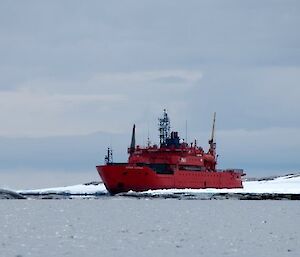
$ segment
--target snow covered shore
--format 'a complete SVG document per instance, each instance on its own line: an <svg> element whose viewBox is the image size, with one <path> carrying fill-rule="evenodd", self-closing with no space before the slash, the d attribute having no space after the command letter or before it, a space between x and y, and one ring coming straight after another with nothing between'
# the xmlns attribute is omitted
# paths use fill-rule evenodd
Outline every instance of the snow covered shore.
<svg viewBox="0 0 300 257"><path fill-rule="evenodd" d="M225 193L232 194L300 194L300 174L293 174L275 178L265 179L264 180L246 181L243 183L244 187L243 189L216 189L212 188L204 189L172 189L150 190L141 193L129 192L129 195L133 193L143 195L159 195L182 194L221 194ZM103 183L99 183L89 183L85 184L62 187L41 189L29 190L20 190L16 192L23 195L36 194L54 194L77 195L106 195L107 191Z"/></svg>
<svg viewBox="0 0 300 257"><path fill-rule="evenodd" d="M154 190L150 190L146 192L155 194L184 193L236 193L259 194L300 194L300 174L294 174L292 175L288 175L279 177L272 179L266 180L244 181L243 184L244 188L240 189L217 189L213 188L201 189L172 189Z"/></svg>
<svg viewBox="0 0 300 257"><path fill-rule="evenodd" d="M107 191L103 183L89 183L85 184L75 185L70 186L51 188L40 189L28 190L21 190L17 191L18 193L23 194L60 194L81 195L100 195L107 194Z"/></svg>

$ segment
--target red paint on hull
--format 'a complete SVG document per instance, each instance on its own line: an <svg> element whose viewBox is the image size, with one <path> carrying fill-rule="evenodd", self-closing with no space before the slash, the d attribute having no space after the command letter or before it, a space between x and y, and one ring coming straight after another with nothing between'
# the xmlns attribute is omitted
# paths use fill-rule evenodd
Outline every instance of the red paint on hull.
<svg viewBox="0 0 300 257"><path fill-rule="evenodd" d="M190 188L194 189L205 188L242 188L242 179L241 181L242 172L226 171L211 172L207 171L175 171L174 174L158 174L148 167L142 167L134 166L129 164L125 165L119 165L109 165L97 166L97 170L103 181L108 191L113 194L130 191L130 190L137 191L143 191L151 189L168 189L175 188L179 189Z"/></svg>

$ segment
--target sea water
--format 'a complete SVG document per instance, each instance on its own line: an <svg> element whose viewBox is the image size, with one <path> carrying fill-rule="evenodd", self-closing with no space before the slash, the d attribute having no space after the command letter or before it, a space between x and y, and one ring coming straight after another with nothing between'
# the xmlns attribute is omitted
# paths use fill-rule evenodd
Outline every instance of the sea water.
<svg viewBox="0 0 300 257"><path fill-rule="evenodd" d="M0 257L25 257L29 256L42 257L48 257L70 256L74 257L119 256L236 256L262 257L271 256L300 256L300 205L298 201L277 201L191 200L157 199L125 199L121 197L111 197L106 198L83 200L0 200L0 226L1 230L0 239Z"/></svg>

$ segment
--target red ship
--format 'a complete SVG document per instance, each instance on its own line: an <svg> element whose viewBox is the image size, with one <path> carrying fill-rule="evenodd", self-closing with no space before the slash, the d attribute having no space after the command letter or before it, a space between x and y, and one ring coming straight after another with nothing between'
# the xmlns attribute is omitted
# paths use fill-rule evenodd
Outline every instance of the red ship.
<svg viewBox="0 0 300 257"><path fill-rule="evenodd" d="M209 149L206 153L202 147L198 147L196 142L188 144L179 138L178 132L170 131L170 121L166 110L164 110L163 117L159 119L160 146L147 144L149 145L146 147L135 146L135 124L133 127L131 143L130 147L128 151L129 156L128 163L112 163L112 152L110 148L105 158L106 164L96 167L98 172L108 191L113 194L130 191L145 191L151 189L168 189L175 188L179 189L190 188L194 189L213 188L221 189L222 188L243 188L241 176L245 175L242 169L236 169L216 170L217 161L216 148L216 144L214 140L215 120L215 112L214 115L211 139L209 141Z"/></svg>

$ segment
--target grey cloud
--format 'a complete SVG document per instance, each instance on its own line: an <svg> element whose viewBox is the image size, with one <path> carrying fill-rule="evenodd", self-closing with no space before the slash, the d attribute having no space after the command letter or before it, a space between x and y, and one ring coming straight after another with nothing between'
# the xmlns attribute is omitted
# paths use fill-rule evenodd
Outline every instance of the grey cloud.
<svg viewBox="0 0 300 257"><path fill-rule="evenodd" d="M185 120L188 120L190 137L209 134L212 111L217 111L217 126L220 131L251 130L263 133L276 128L299 130L300 123L296 116L299 111L300 55L299 13L300 5L298 1L146 1L130 0L125 1L52 1L48 2L30 1L1 1L0 6L0 103L1 135L31 135L87 134L97 130L127 133L134 121L138 126L142 142L149 123L151 136L157 137L156 118L162 109L167 107L171 116L172 126L184 134ZM288 160L296 165L298 160L293 154L295 149L291 144L286 146L285 153L293 158ZM238 141L244 146L239 152L246 153L249 134L243 134ZM224 140L226 155L230 154L231 142ZM257 136L253 140L257 146L261 143ZM255 167L264 167L263 157L259 157L262 162ZM282 138L284 134L273 135ZM272 151L271 146L265 150Z"/></svg>
<svg viewBox="0 0 300 257"><path fill-rule="evenodd" d="M268 68L245 69L235 68L217 70L208 70L196 87L191 88L189 93L190 97L189 105L190 109L197 109L200 116L208 118L212 111L217 111L220 126L227 129L242 128L253 129L271 127L300 127L299 121L295 115L300 109L300 104L297 99L300 92L297 85L300 81L300 69L297 67L272 67ZM193 113L188 117L192 119Z"/></svg>
<svg viewBox="0 0 300 257"><path fill-rule="evenodd" d="M90 5L83 5L81 1L63 2L39 3L30 1L16 6L12 3L2 4L1 23L1 56L5 56L2 63L17 66L30 66L36 70L36 76L78 78L97 71L124 71L162 69L171 69L180 67L197 68L202 65L283 65L299 65L299 46L300 37L297 31L300 20L298 15L299 5L292 1L288 4L283 4L276 2L266 4L262 3L242 4L236 1L217 2L205 1L189 1L186 5L179 2L152 2L130 1L126 4L119 2L108 3L92 1Z"/></svg>

